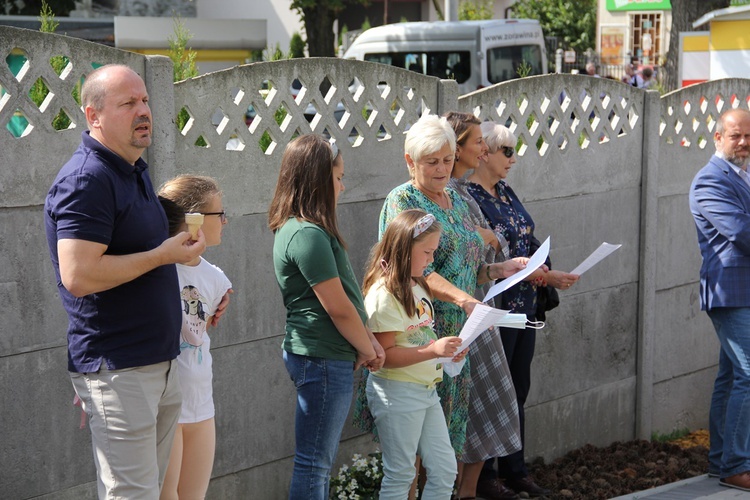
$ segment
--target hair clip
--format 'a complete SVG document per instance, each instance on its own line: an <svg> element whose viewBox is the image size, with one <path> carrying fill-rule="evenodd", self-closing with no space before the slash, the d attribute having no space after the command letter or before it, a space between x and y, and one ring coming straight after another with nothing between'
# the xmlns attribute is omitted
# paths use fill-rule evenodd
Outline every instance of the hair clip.
<svg viewBox="0 0 750 500"><path fill-rule="evenodd" d="M336 162L335 161L339 154L339 150L335 140L334 138L330 138L328 142L331 149L332 155L332 162Z"/></svg>
<svg viewBox="0 0 750 500"><path fill-rule="evenodd" d="M428 229L436 220L434 214L427 214L420 218L417 222L414 228L413 233L413 238L417 237Z"/></svg>

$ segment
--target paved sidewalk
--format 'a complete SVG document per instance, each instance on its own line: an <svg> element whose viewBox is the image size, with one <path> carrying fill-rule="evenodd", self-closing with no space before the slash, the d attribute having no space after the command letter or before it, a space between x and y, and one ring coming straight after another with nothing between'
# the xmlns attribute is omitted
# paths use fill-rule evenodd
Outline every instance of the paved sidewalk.
<svg viewBox="0 0 750 500"><path fill-rule="evenodd" d="M656 488L626 495L618 497L610 500L626 500L647 498L650 500L693 500L697 499L710 500L734 500L745 499L750 500L750 492L746 492L732 488L721 486L718 478L709 478L706 474L674 483L669 484Z"/></svg>

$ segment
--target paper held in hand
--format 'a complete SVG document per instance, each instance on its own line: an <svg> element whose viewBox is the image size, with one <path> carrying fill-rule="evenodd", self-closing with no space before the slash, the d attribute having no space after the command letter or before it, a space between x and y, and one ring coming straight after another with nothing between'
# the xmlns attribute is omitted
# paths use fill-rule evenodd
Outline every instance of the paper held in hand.
<svg viewBox="0 0 750 500"><path fill-rule="evenodd" d="M549 253L550 243L550 237L548 237L531 257L526 265L526 268L492 286L484 297L483 302L487 301L518 283L527 277L542 265L546 260Z"/></svg>
<svg viewBox="0 0 750 500"><path fill-rule="evenodd" d="M622 246L622 244L612 244L604 242L580 264L569 273L572 274L581 275Z"/></svg>
<svg viewBox="0 0 750 500"><path fill-rule="evenodd" d="M466 321L458 337L462 339L462 343L456 352L459 353L468 347L479 335L492 326L501 321L502 318L507 315L509 311L502 310L493 308L484 304L477 304L471 314ZM438 358L435 362L442 363L452 363L451 358Z"/></svg>

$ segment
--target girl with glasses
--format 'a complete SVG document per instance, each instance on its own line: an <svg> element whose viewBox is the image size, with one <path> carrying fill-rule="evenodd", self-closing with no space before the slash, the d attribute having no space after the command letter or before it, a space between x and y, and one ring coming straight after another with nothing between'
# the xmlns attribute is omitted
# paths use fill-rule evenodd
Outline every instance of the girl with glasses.
<svg viewBox="0 0 750 500"><path fill-rule="evenodd" d="M166 500L181 498L205 498L213 466L215 447L215 414L212 386L212 360L208 327L215 326L212 318L223 297L231 290L232 284L220 269L199 256L194 260L185 264L177 264L177 269L183 314L180 348L177 364L183 401L166 475L160 498ZM209 177L190 175L181 175L165 183L159 190L159 198L166 212L171 236L187 229L185 214L198 212L205 216L202 227L207 247L219 245L226 218L222 203L222 195L215 180Z"/></svg>

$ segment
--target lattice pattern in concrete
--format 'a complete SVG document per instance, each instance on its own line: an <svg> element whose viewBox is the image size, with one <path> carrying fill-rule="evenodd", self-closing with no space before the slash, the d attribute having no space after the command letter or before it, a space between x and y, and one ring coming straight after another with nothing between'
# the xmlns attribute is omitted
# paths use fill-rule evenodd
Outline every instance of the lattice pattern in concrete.
<svg viewBox="0 0 750 500"><path fill-rule="evenodd" d="M175 104L182 145L243 151L247 147L260 147L266 154L270 154L300 134L316 132L340 141L347 140L354 148L369 140L387 140L399 136L424 113L437 107L437 80L404 70L376 64L336 59L306 59L252 64L203 76L176 84Z"/></svg>
<svg viewBox="0 0 750 500"><path fill-rule="evenodd" d="M142 73L144 65L144 56L69 37L5 27L0 33L0 130L5 130L14 138L22 138L38 131L58 131L86 127L85 118L80 103L80 87L85 76L95 68L110 62L124 63Z"/></svg>
<svg viewBox="0 0 750 500"><path fill-rule="evenodd" d="M666 145L677 145L688 148L694 145L702 149L713 144L713 138L718 120L721 114L729 109L736 108L748 109L750 101L750 95L736 93L736 89L743 88L740 80L732 79L712 82L684 89L665 95L662 99L662 111L659 131L662 143Z"/></svg>
<svg viewBox="0 0 750 500"><path fill-rule="evenodd" d="M643 105L643 93L621 83L607 79L570 75L558 75L553 78L545 76L513 81L460 97L461 109L470 110L482 120L491 120L507 125L518 138L518 154L522 156L530 154L545 156L553 147L563 152L571 148L587 149L594 141L601 144L640 130Z"/></svg>

